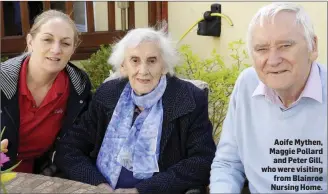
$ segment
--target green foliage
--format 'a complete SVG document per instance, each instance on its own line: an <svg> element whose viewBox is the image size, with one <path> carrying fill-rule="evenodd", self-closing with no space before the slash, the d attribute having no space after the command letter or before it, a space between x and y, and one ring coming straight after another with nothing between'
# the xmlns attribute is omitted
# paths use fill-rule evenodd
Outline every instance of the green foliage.
<svg viewBox="0 0 328 194"><path fill-rule="evenodd" d="M190 46L186 45L181 46L180 51L183 58L183 64L176 67L175 69L177 76L189 79L201 80L207 82L209 85L209 111L210 119L213 125L213 136L216 141L219 139L224 119L225 118L229 102L229 98L234 86L236 80L240 72L245 68L251 66L244 63L244 60L248 58L247 51L241 47L245 44L242 40L240 40L229 43L228 48L231 52L230 57L232 61L230 64L224 61L224 57L217 53L214 48L210 58L202 59L197 55L192 52Z"/></svg>
<svg viewBox="0 0 328 194"><path fill-rule="evenodd" d="M92 91L95 92L95 91L103 82L109 75L112 68L112 66L107 63L107 61L112 51L111 45L101 45L99 50L95 53L93 53L89 59L85 61L81 61L81 65L84 70L86 71L90 78L92 85Z"/></svg>
<svg viewBox="0 0 328 194"><path fill-rule="evenodd" d="M1 57L1 62L6 62L4 61L8 60L8 57Z"/></svg>

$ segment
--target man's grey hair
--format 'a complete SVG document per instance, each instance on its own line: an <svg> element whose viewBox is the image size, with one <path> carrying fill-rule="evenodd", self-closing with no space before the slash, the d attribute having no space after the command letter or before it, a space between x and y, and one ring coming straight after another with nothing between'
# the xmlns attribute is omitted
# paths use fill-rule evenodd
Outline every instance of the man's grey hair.
<svg viewBox="0 0 328 194"><path fill-rule="evenodd" d="M309 16L305 11L303 7L300 5L294 3L286 2L277 2L265 6L260 9L254 16L251 21L248 28L247 39L247 48L250 55L252 52L252 45L251 47L253 29L255 25L260 24L258 25L263 26L264 20L267 19L271 19L271 22L274 23L274 19L277 14L281 12L294 12L296 15L296 19L294 23L299 24L303 27L305 40L307 41L309 51L313 51L314 45L314 39L315 35L313 25Z"/></svg>
<svg viewBox="0 0 328 194"><path fill-rule="evenodd" d="M166 70L168 71L168 74L173 75L174 73L174 67L178 64L179 60L179 55L175 45L176 45L172 40L166 31L166 25L159 30L155 30L155 28L139 28L131 30L117 43L116 43L114 47L111 55L108 60L108 63L113 66L114 72L114 77L121 77L120 72L120 68L124 61L125 53L127 48L133 48L137 47L141 43L147 41L153 42L157 43L160 50L161 56L164 62Z"/></svg>

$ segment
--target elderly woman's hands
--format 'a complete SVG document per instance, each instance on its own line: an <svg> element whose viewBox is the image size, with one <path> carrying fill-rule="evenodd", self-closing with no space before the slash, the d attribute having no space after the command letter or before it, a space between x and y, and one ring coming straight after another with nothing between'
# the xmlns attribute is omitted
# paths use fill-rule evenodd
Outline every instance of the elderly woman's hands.
<svg viewBox="0 0 328 194"><path fill-rule="evenodd" d="M110 185L106 183L103 183L97 186L98 187L106 190L106 194L107 192L110 193L122 193L137 194L139 193L137 189L136 188L128 189L119 189L113 190L111 186Z"/></svg>
<svg viewBox="0 0 328 194"><path fill-rule="evenodd" d="M116 193L123 193L138 194L139 193L137 189L135 188L131 188L133 189L117 189L113 192Z"/></svg>
<svg viewBox="0 0 328 194"><path fill-rule="evenodd" d="M98 187L106 190L106 193L114 193L114 191L110 185L106 183L102 183L97 186Z"/></svg>

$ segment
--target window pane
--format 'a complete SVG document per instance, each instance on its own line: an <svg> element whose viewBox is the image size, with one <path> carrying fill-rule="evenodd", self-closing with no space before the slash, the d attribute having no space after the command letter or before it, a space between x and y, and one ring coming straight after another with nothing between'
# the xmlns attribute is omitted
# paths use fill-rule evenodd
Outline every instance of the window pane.
<svg viewBox="0 0 328 194"><path fill-rule="evenodd" d="M20 10L20 2L18 1L15 2L3 1L4 21L4 32L5 32L4 36L9 36L22 35L21 21Z"/></svg>
<svg viewBox="0 0 328 194"><path fill-rule="evenodd" d="M64 12L65 12L66 8L65 10L65 1L51 1L50 6L51 9L60 10Z"/></svg>
<svg viewBox="0 0 328 194"><path fill-rule="evenodd" d="M43 12L43 5L42 1L30 1L28 2L29 14L29 20L30 26L32 26L34 22L34 19Z"/></svg>
<svg viewBox="0 0 328 194"><path fill-rule="evenodd" d="M87 32L87 28L86 9L86 4L87 3L79 1L81 2L73 2L73 10L74 20L79 31L82 32Z"/></svg>

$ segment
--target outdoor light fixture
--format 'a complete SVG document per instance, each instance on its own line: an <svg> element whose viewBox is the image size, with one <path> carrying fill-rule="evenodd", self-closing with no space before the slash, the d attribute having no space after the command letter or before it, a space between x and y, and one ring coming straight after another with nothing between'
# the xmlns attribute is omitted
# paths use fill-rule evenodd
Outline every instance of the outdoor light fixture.
<svg viewBox="0 0 328 194"><path fill-rule="evenodd" d="M221 13L221 4L212 4L211 7L211 11L207 11L203 14L203 18L201 18L197 21L183 34L179 40L179 42L198 24L197 35L206 36L220 37L221 33L221 18L225 18L230 25L231 26L233 26L233 23L231 19L226 15Z"/></svg>
<svg viewBox="0 0 328 194"><path fill-rule="evenodd" d="M117 2L118 8L122 9L121 10L121 26L123 31L127 30L126 19L126 14L127 10L129 7L129 2L127 1L119 1Z"/></svg>
<svg viewBox="0 0 328 194"><path fill-rule="evenodd" d="M217 4L218 3L210 5L212 6L210 11L206 11L203 16L204 20L200 21L198 24L198 28L197 33L198 35L207 36L211 36L220 37L221 33L221 17L227 19L231 26L233 26L231 19L225 15L221 13L221 4Z"/></svg>

